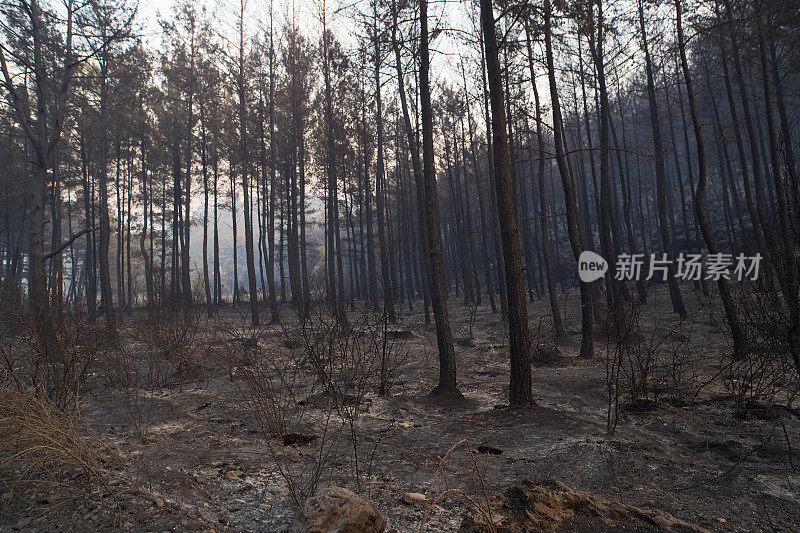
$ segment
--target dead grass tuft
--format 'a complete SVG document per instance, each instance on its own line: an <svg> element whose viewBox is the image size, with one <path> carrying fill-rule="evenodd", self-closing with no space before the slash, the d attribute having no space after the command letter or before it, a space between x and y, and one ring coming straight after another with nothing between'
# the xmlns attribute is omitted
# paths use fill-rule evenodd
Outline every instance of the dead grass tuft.
<svg viewBox="0 0 800 533"><path fill-rule="evenodd" d="M0 386L0 484L9 487L14 487L27 481L37 483L49 481L53 483L87 487L94 480L108 489L106 465L123 465L121 458L100 440L82 419L79 413L66 413L44 396Z"/></svg>

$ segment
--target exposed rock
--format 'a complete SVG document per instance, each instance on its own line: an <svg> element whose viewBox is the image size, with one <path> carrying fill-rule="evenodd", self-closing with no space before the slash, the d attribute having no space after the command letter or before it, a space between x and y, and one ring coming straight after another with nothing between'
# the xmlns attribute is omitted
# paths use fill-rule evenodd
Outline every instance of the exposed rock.
<svg viewBox="0 0 800 533"><path fill-rule="evenodd" d="M423 494L415 492L405 493L403 496L403 502L407 504L422 507L428 507L430 502L428 498Z"/></svg>
<svg viewBox="0 0 800 533"><path fill-rule="evenodd" d="M232 480L241 478L244 474L244 472L240 470L232 469L234 470L229 470L224 474L224 478L227 480Z"/></svg>
<svg viewBox="0 0 800 533"><path fill-rule="evenodd" d="M331 487L308 499L303 507L302 515L295 522L291 530L296 533L382 533L386 526L386 520L373 504L349 490L339 487Z"/></svg>

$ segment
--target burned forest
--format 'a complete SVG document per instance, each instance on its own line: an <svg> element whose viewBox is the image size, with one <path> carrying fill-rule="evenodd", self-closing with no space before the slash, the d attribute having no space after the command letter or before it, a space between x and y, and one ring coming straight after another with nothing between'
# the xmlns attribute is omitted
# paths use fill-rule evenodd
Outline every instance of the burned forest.
<svg viewBox="0 0 800 533"><path fill-rule="evenodd" d="M312 533L659 531L800 531L800 83L800 3L796 0L164 0L0 0L0 531L248 531Z"/></svg>

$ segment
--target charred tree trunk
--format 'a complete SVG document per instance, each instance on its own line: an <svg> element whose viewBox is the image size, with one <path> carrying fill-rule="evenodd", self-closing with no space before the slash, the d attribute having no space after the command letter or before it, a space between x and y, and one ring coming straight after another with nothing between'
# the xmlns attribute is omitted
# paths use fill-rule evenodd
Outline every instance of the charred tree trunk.
<svg viewBox="0 0 800 533"><path fill-rule="evenodd" d="M651 125L655 153L656 183L658 202L658 213L661 238L664 252L674 256L669 226L667 222L666 174L665 158L661 135L652 64L649 51L644 15L643 0L639 0L638 6L640 27L642 39L642 47L644 52L647 83L647 88ZM674 261L669 261L667 279L673 311L683 318L688 315L676 280Z"/></svg>
<svg viewBox="0 0 800 533"><path fill-rule="evenodd" d="M269 89L270 166L269 189L269 211L267 243L268 248L267 253L267 281L269 286L268 293L269 304L271 312L271 323L278 323L280 319L277 303L275 280L275 220L276 198L276 158L275 135L275 85L274 62L275 61L273 27L273 4L270 0L270 14ZM281 261L281 274L283 271L283 266Z"/></svg>
<svg viewBox="0 0 800 533"><path fill-rule="evenodd" d="M687 58L682 23L682 11L681 0L675 0L676 20L679 53L684 76L695 136L698 161L698 181L694 196L694 206L701 232L710 254L720 253L710 226L705 206L706 173L707 173L704 142L699 114L697 109L693 84ZM738 319L728 283L725 278L721 277L717 282L718 288L732 336L734 351L734 357L738 358L746 354L746 340L740 323Z"/></svg>
<svg viewBox="0 0 800 533"><path fill-rule="evenodd" d="M416 134L411 122L405 86L405 78L402 67L399 44L396 37L397 23L397 14L395 9L394 16L395 18L391 35L394 52L399 96L400 100L407 148L411 156L417 202L418 216L419 223L417 224L418 240L418 252L422 281L421 291L423 296L424 311L426 324L430 323L429 297L428 282L430 278L429 272L427 234L421 221L425 220L423 194L423 174Z"/></svg>
<svg viewBox="0 0 800 533"><path fill-rule="evenodd" d="M529 24L526 19L525 26L527 54L532 87L534 96L537 144L538 148L538 166L537 173L540 202L540 221L542 249L547 280L547 286L552 316L556 337L561 337L564 333L564 327L558 304L553 269L548 224L548 210L544 176L545 166L545 150L542 126L542 117L541 108L533 63Z"/></svg>
<svg viewBox="0 0 800 533"><path fill-rule="evenodd" d="M528 329L525 288L516 208L514 204L503 90L497 46L492 0L481 0L480 5L482 30L484 35L485 50L492 115L493 153L495 172L494 178L498 201L498 211L507 285L509 321L509 335L511 355L511 371L509 399L511 405L529 405L533 403L531 384L530 337Z"/></svg>
<svg viewBox="0 0 800 533"><path fill-rule="evenodd" d="M390 276L390 256L386 239L387 224L386 220L384 187L385 189L385 175L383 147L384 142L383 133L383 116L381 82L380 76L381 54L378 30L377 12L376 10L374 33L374 79L375 85L377 144L376 171L376 203L379 251L381 264L383 303L389 323L396 323L396 317L392 282ZM374 7L377 11L377 3Z"/></svg>
<svg viewBox="0 0 800 533"><path fill-rule="evenodd" d="M438 343L440 369L439 380L433 393L461 396L457 388L455 355L447 305L447 298L442 260L442 247L438 216L433 135L433 122L430 92L429 69L430 65L428 39L427 0L420 0L420 98L422 117L425 217L425 228L429 245L430 269L429 285Z"/></svg>
<svg viewBox="0 0 800 533"><path fill-rule="evenodd" d="M562 134L562 120L555 74L552 40L552 8L550 0L545 0L544 6L546 58L552 107L554 136L556 148L556 157L565 197L568 234L573 254L577 262L583 250L581 243L578 224L577 207L571 178L567 166ZM580 357L589 358L593 356L593 336L591 287L589 283L580 281L582 335Z"/></svg>

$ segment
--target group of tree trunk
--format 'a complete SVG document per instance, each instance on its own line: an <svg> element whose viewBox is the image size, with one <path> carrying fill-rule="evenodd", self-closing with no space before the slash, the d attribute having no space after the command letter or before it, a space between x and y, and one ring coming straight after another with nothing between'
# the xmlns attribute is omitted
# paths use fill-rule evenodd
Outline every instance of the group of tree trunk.
<svg viewBox="0 0 800 533"><path fill-rule="evenodd" d="M688 19L682 1L637 2L632 14L605 0L508 4L483 0L430 13L427 0L355 3L335 12L352 30L356 45L347 50L331 28L332 6L316 3L320 32L313 40L300 29L294 9L277 17L271 2L255 9L242 0L232 7L235 35L218 33L213 15L184 0L162 24L161 42L152 48L136 37L136 10L124 0L67 1L63 8L40 0L15 0L1 5L0 61L4 101L0 109L0 186L3 190L0 266L3 302L27 302L39 345L47 357L59 357L58 332L68 311L81 310L91 322L102 319L113 335L119 321L142 307L152 321L160 311L179 313L188 321L199 307L211 318L225 305L248 305L251 323L279 322L288 308L303 322L318 294L341 320L359 304L382 313L390 324L421 305L427 323L434 322L439 351L439 380L434 392L459 397L454 342L447 305L453 297L469 307L488 305L508 322L511 405L533 403L528 305L545 305L556 337L568 334L563 295L577 284L580 300L581 357L594 356L593 327L637 298L644 301L652 284L665 284L674 314L687 316L687 291L720 298L736 357L746 356L749 343L734 278L705 276L681 284L679 254L730 254L732 273L738 254L762 256L760 287L782 311L789 349L800 373L799 185L796 160L800 11L791 1L702 0ZM578 280L576 261L587 250L600 252L609 264L609 274L592 284ZM642 275L630 284L614 275L621 254L643 256ZM665 278L647 279L651 256L671 258ZM450 31L449 22L466 20L473 26Z"/></svg>

